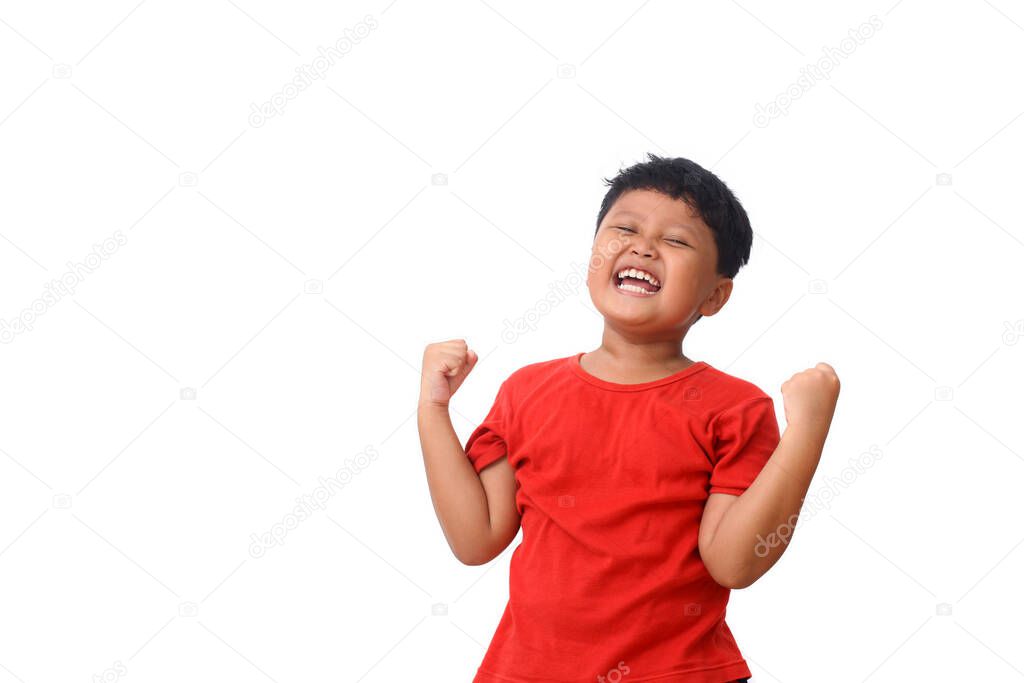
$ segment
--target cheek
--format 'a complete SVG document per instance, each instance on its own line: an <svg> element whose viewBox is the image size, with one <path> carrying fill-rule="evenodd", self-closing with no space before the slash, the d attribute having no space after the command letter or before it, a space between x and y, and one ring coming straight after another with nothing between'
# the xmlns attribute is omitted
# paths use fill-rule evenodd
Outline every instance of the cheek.
<svg viewBox="0 0 1024 683"><path fill-rule="evenodd" d="M606 236L598 239L594 244L592 248L590 268L593 270L606 270L611 268L614 262L624 246L623 242L614 236Z"/></svg>
<svg viewBox="0 0 1024 683"><path fill-rule="evenodd" d="M671 282L675 285L674 289L676 294L688 295L692 295L699 291L701 278L699 273L691 265L681 264L672 275Z"/></svg>
<svg viewBox="0 0 1024 683"><path fill-rule="evenodd" d="M609 266L608 256L601 245L595 244L591 252L587 265L587 278L588 282L598 279L605 271Z"/></svg>

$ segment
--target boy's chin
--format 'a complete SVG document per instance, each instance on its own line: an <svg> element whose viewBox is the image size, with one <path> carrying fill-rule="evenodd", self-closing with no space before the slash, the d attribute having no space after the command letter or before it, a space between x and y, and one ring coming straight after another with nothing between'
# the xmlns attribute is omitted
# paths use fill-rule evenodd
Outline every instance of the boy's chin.
<svg viewBox="0 0 1024 683"><path fill-rule="evenodd" d="M645 311L638 308L630 308L630 302L621 303L596 300L592 298L593 307L601 314L606 323L613 323L618 326L647 325L656 317L656 313L653 309Z"/></svg>
<svg viewBox="0 0 1024 683"><path fill-rule="evenodd" d="M591 294L591 301L594 308L603 318L606 324L612 324L617 327L642 327L646 329L651 328L653 322L658 329L680 329L686 326L684 319L672 320L670 316L666 316L666 312L655 306L650 307L644 306L643 300L636 297L626 297L612 291L610 296L604 298Z"/></svg>

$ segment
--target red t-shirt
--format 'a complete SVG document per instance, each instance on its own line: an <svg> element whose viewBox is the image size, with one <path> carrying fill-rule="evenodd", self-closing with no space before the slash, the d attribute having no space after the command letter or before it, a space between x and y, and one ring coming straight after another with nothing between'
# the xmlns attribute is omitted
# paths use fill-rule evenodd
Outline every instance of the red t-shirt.
<svg viewBox="0 0 1024 683"><path fill-rule="evenodd" d="M488 415L467 440L464 450L477 472L506 455L517 476L516 505L521 516L522 540L511 556L508 602L473 683L543 682L720 683L752 675L724 619L730 590L717 584L704 567L698 548L698 529L709 493L741 494L757 476L781 439L772 399L755 385L699 361L668 377L637 384L611 383L588 374L579 363L580 353L519 368L502 383Z"/></svg>

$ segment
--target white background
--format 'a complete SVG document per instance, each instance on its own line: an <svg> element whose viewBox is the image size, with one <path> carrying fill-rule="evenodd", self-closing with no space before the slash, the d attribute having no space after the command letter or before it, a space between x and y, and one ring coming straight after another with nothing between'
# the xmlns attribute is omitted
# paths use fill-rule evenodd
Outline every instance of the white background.
<svg viewBox="0 0 1024 683"><path fill-rule="evenodd" d="M843 382L836 418L797 533L784 558L754 586L732 594L727 620L758 682L1021 680L1024 450L1020 392L1024 332L1022 184L1024 9L1008 0L762 5L758 3L461 3L130 2L0 3L0 579L0 681L470 681L507 599L509 550L485 567L464 567L451 555L433 513L414 420L422 352L428 342L464 337L482 360L453 402L453 419L463 440L486 413L501 380L520 366L598 347L602 323L576 273L587 261L605 178L653 153L691 158L720 175L744 203L756 231L752 254L724 311L699 323L685 342L686 354L762 386L782 414L781 382L822 360L833 365ZM274 98L304 65L361 25L362 37L273 116L251 121L252 107ZM254 557L252 539L282 524L296 503L346 466L350 473L320 509ZM793 87L786 114L756 122L754 113ZM527 315L536 324L512 343L501 336L507 322ZM798 81L829 49L834 55L830 77ZM574 282L567 298L539 314L545 293ZM881 26L858 43L848 37L874 15ZM62 277L75 289L47 302L43 295ZM863 453L874 453L867 469L850 466Z"/></svg>

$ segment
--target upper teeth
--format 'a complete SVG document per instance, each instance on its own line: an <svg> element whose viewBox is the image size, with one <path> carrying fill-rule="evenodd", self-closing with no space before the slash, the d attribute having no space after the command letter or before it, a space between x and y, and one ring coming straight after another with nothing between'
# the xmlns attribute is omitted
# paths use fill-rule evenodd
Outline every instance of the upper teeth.
<svg viewBox="0 0 1024 683"><path fill-rule="evenodd" d="M647 280L655 286L660 286L660 282L652 275L645 271L633 268L628 268L617 273L617 277L621 278L626 277L630 277Z"/></svg>

